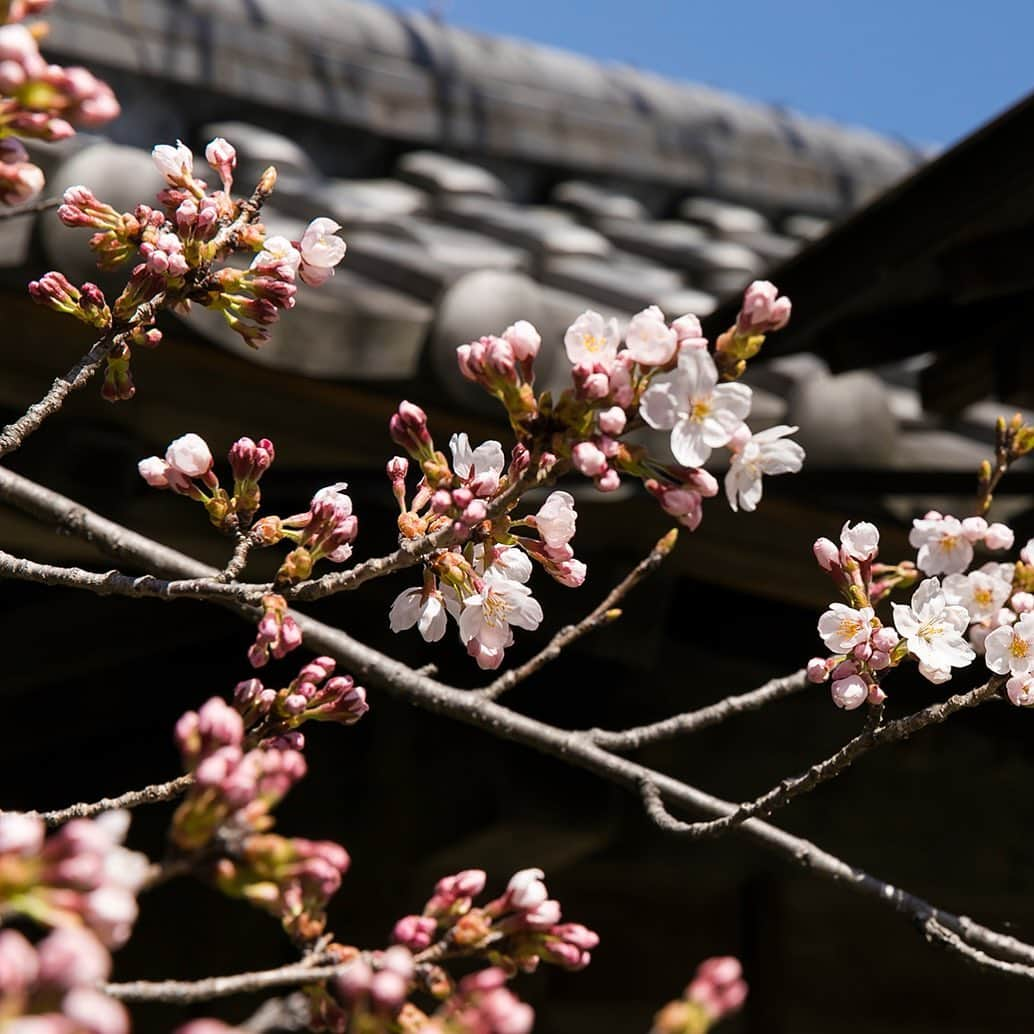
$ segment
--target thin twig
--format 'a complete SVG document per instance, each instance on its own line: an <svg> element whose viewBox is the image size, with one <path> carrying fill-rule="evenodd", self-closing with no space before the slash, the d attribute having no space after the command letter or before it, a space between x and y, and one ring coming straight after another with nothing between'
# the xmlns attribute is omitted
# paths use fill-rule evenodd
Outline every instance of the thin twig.
<svg viewBox="0 0 1034 1034"><path fill-rule="evenodd" d="M944 926L933 917L928 917L923 924L923 929L928 941L936 942L955 951L971 962L983 968L989 968L1009 975L1018 976L1028 979L1034 979L1034 966L1008 961L994 957L966 942L961 936Z"/></svg>
<svg viewBox="0 0 1034 1034"><path fill-rule="evenodd" d="M680 735L691 733L720 723L731 717L758 709L770 703L801 691L809 686L806 670L802 669L787 676L772 679L757 689L743 694L727 697L714 704L653 723L620 731L592 729L585 733L596 745L614 751L631 750Z"/></svg>
<svg viewBox="0 0 1034 1034"><path fill-rule="evenodd" d="M0 208L0 221L5 221L22 215L39 214L60 206L63 202L63 197L53 197L47 199L17 206Z"/></svg>
<svg viewBox="0 0 1034 1034"><path fill-rule="evenodd" d="M560 759L637 793L646 779L672 804L714 818L732 813L736 806L679 780L601 748L588 733L567 731L522 715L483 697L430 679L337 629L296 612L295 617L311 650L333 657L369 686L379 687L430 712L458 720L499 737ZM792 863L920 921L932 917L972 945L992 953L1034 964L1034 946L986 927L967 917L943 911L920 897L857 868L808 841L756 818L745 821L736 831ZM0 497L30 513L66 529L117 556L164 574L193 578L216 576L216 570L102 517L52 491L0 467ZM228 599L223 603L253 620L254 610Z"/></svg>
<svg viewBox="0 0 1034 1034"><path fill-rule="evenodd" d="M343 974L355 960L333 965L318 965L308 962L290 964L273 969L203 979L195 981L140 981L104 984L102 990L109 996L124 1002L159 1002L184 1005L277 987L292 987L329 979Z"/></svg>
<svg viewBox="0 0 1034 1034"><path fill-rule="evenodd" d="M254 531L239 533L233 554L230 560L218 576L217 580L222 583L235 582L246 567L251 550L262 544L263 538Z"/></svg>
<svg viewBox="0 0 1034 1034"><path fill-rule="evenodd" d="M999 698L1003 678L992 678L985 684L965 694L959 694L883 726L872 723L831 756L812 765L804 774L782 780L778 785L751 801L739 804L733 813L711 820L688 823L674 819L667 813L656 787L642 785L641 790L648 815L661 827L694 840L717 836L741 824L751 817L765 818L817 786L841 774L862 756L878 746L905 740L925 728L942 723L955 713Z"/></svg>
<svg viewBox="0 0 1034 1034"><path fill-rule="evenodd" d="M75 818L88 818L107 811L122 809L132 809L143 805L164 802L173 799L181 794L192 785L194 776L187 774L165 783L152 785L114 797L87 803L77 803L61 809L44 812L27 812L42 819L48 827L55 827Z"/></svg>
<svg viewBox="0 0 1034 1034"><path fill-rule="evenodd" d="M615 607L635 586L659 567L674 547L678 532L674 529L658 541L647 556L609 593L603 601L578 623L561 629L541 651L522 665L503 674L478 692L484 698L491 700L496 699L558 657L564 649L583 636L618 619L622 612Z"/></svg>

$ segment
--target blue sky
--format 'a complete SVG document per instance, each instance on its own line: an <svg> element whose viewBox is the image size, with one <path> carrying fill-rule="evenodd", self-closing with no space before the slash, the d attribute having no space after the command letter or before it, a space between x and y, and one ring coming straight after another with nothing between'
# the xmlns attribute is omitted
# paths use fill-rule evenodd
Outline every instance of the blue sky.
<svg viewBox="0 0 1034 1034"><path fill-rule="evenodd" d="M946 144L958 139L1034 88L1034 0L730 0L424 0L409 0L400 5L415 8L439 7L448 22L478 31L520 36L604 59L623 62L682 79L706 83L764 101L788 105L804 112L862 125L920 143Z"/></svg>

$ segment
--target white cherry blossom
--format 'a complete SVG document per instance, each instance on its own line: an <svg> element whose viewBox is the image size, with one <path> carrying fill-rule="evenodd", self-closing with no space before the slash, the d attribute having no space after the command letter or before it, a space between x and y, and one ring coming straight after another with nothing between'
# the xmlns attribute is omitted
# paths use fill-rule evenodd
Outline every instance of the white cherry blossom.
<svg viewBox="0 0 1034 1034"><path fill-rule="evenodd" d="M724 482L727 497L731 508L736 512L740 506L745 512L753 512L762 498L762 475L773 476L800 471L804 458L804 449L798 443L788 440L787 436L796 432L798 428L785 425L779 425L752 435L733 455Z"/></svg>
<svg viewBox="0 0 1034 1034"><path fill-rule="evenodd" d="M727 444L750 412L752 397L751 388L739 383L718 384L718 374L713 359L704 350L684 350L679 355L678 364L674 370L655 376L640 401L640 414L649 426L661 430L671 430L671 450L676 460L685 467L697 467L707 461L713 449Z"/></svg>
<svg viewBox="0 0 1034 1034"><path fill-rule="evenodd" d="M827 611L823 613L818 622L819 634L827 648L836 654L849 653L855 646L868 642L872 633L873 608L867 606L857 610L841 603L833 603Z"/></svg>
<svg viewBox="0 0 1034 1034"><path fill-rule="evenodd" d="M588 310L580 315L568 329L565 334L564 341L566 353L573 366L580 363L599 364L608 370L615 359L620 338L619 328L616 320L612 318L608 320L594 310Z"/></svg>
<svg viewBox="0 0 1034 1034"><path fill-rule="evenodd" d="M989 622L1005 604L1011 593L1011 581L1005 581L996 573L988 573L981 570L962 574L953 574L946 577L943 583L944 594L949 604L966 607L971 622Z"/></svg>
<svg viewBox="0 0 1034 1034"><path fill-rule="evenodd" d="M554 491L549 496L534 517L534 526L542 539L550 548L558 548L567 544L575 535L577 516L573 498L567 491Z"/></svg>
<svg viewBox="0 0 1034 1034"><path fill-rule="evenodd" d="M667 363L675 356L678 340L676 332L665 321L662 311L656 306L651 306L633 316L626 331L624 356L643 366L659 366Z"/></svg>
<svg viewBox="0 0 1034 1034"><path fill-rule="evenodd" d="M1034 706L1034 677L1030 674L1011 677L1006 684L1006 692L1011 703L1019 707L1027 707Z"/></svg>
<svg viewBox="0 0 1034 1034"><path fill-rule="evenodd" d="M856 560L863 561L874 558L878 554L879 538L879 529L870 522L860 522L852 526L846 521L841 532L840 539L843 550L850 556Z"/></svg>
<svg viewBox="0 0 1034 1034"><path fill-rule="evenodd" d="M345 241L336 234L341 228L340 224L329 218L319 217L310 222L299 243L301 262L299 274L304 282L311 286L319 286L334 275L334 268L343 259L346 249Z"/></svg>
<svg viewBox="0 0 1034 1034"><path fill-rule="evenodd" d="M421 636L427 642L437 642L445 635L447 624L447 613L445 603L441 593L434 591L424 597L422 588L414 587L405 590L394 600L389 615L390 629L396 633L406 630L416 625Z"/></svg>
<svg viewBox="0 0 1034 1034"><path fill-rule="evenodd" d="M194 157L192 151L179 140L175 146L164 144L156 145L152 151L152 158L158 170L172 187L180 187L192 179Z"/></svg>
<svg viewBox="0 0 1034 1034"><path fill-rule="evenodd" d="M986 664L991 671L997 674L1023 675L1031 671L1034 666L1034 614L1025 614L1013 625L1004 625L993 630L986 637L984 643Z"/></svg>
<svg viewBox="0 0 1034 1034"><path fill-rule="evenodd" d="M476 449L472 448L466 433L453 434L450 440L450 448L453 458L453 469L460 479L471 482L470 487L478 496L489 496L495 493L506 462L502 447L498 441L490 440L480 445Z"/></svg>
<svg viewBox="0 0 1034 1034"><path fill-rule="evenodd" d="M500 571L490 568L483 577L481 591L463 600L464 607L459 620L460 640L469 647L471 640L477 640L477 649L490 651L494 660L496 653L512 643L511 626L533 631L542 622L543 614L540 604L531 596L531 591L527 586L509 578Z"/></svg>
<svg viewBox="0 0 1034 1034"><path fill-rule="evenodd" d="M918 550L917 565L926 575L962 573L973 560L973 546L957 518L934 513L913 521L913 528L909 535L909 543Z"/></svg>
<svg viewBox="0 0 1034 1034"><path fill-rule="evenodd" d="M938 578L929 578L922 581L913 595L911 605L893 604L894 624L899 634L906 640L910 653L931 671L945 672L954 667L964 667L973 661L975 653L963 636L969 624L969 616L964 607L949 604Z"/></svg>

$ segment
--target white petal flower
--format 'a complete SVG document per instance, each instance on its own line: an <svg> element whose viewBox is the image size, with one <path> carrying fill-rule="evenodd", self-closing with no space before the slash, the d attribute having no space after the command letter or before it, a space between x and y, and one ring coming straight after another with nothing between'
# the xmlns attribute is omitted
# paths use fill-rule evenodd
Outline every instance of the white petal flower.
<svg viewBox="0 0 1034 1034"><path fill-rule="evenodd" d="M185 181L191 179L193 174L193 155L190 149L179 140L175 146L162 144L154 147L152 151L152 157L157 168L171 186L182 186Z"/></svg>
<svg viewBox="0 0 1034 1034"><path fill-rule="evenodd" d="M501 444L497 441L490 440L472 450L467 433L453 434L449 445L453 456L453 468L458 477L465 480L480 477L487 474L493 474L498 478L502 473L506 464Z"/></svg>
<svg viewBox="0 0 1034 1034"><path fill-rule="evenodd" d="M969 616L964 607L948 604L938 578L924 579L915 591L910 605L893 604L894 624L900 635L907 640L908 649L919 661L930 669L945 671L953 667L963 667L972 662L976 654L963 637L969 622Z"/></svg>
<svg viewBox="0 0 1034 1034"><path fill-rule="evenodd" d="M870 607L855 609L841 603L833 603L830 607L820 618L818 624L819 634L827 648L836 654L847 653L856 646L868 641L873 631L872 622L875 611Z"/></svg>
<svg viewBox="0 0 1034 1034"><path fill-rule="evenodd" d="M1024 614L1015 625L1005 625L995 629L988 634L984 642L986 663L989 669L997 674L1023 675L1034 669L1034 614Z"/></svg>
<svg viewBox="0 0 1034 1034"><path fill-rule="evenodd" d="M303 281L311 286L318 286L334 274L334 267L342 261L346 251L346 242L336 234L341 228L340 224L329 218L321 217L312 220L306 229L299 243L301 262L300 274Z"/></svg>
<svg viewBox="0 0 1034 1034"><path fill-rule="evenodd" d="M503 574L507 578L522 584L527 583L531 577L533 568L531 560L523 550L516 547L511 547L501 551L489 567Z"/></svg>
<svg viewBox="0 0 1034 1034"><path fill-rule="evenodd" d="M946 577L943 583L944 591L948 604L965 606L971 622L989 622L1005 604L1011 594L1011 581L1007 582L996 573L990 574L981 570L964 574L953 574Z"/></svg>
<svg viewBox="0 0 1034 1034"><path fill-rule="evenodd" d="M597 312L589 310L580 315L566 331L564 339L565 349L569 360L574 366L580 363L599 364L608 370L615 358L620 338L617 322L613 318L606 320Z"/></svg>
<svg viewBox="0 0 1034 1034"><path fill-rule="evenodd" d="M869 560L877 555L879 541L879 532L876 526L868 522L860 522L851 527L850 522L845 522L840 536L841 544L848 555L859 561Z"/></svg>
<svg viewBox="0 0 1034 1034"><path fill-rule="evenodd" d="M909 543L918 550L917 565L927 575L961 573L969 566L973 557L973 545L966 536L961 522L956 517L935 515L937 516L913 520L913 528L909 535Z"/></svg>
<svg viewBox="0 0 1034 1034"><path fill-rule="evenodd" d="M762 498L762 475L774 476L787 473L796 473L801 469L805 455L804 450L798 443L788 440L787 436L796 432L798 428L785 425L779 425L752 435L740 449L733 454L724 482L727 498L732 509L736 512L740 506L745 512L753 512Z"/></svg>
<svg viewBox="0 0 1034 1034"><path fill-rule="evenodd" d="M549 496L534 517L534 525L542 539L550 548L558 548L567 544L575 535L577 516L573 498L567 491L554 491Z"/></svg>
<svg viewBox="0 0 1034 1034"><path fill-rule="evenodd" d="M651 306L633 316L626 331L624 355L643 366L660 366L670 361L675 354L677 346L677 334L667 323L661 311L657 306Z"/></svg>
<svg viewBox="0 0 1034 1034"><path fill-rule="evenodd" d="M464 608L459 620L461 641L465 644L476 638L482 646L492 650L504 648L512 641L511 625L528 630L536 629L543 619L542 607L531 595L531 590L524 585L509 578L495 568L490 568L483 577L481 592L464 599Z"/></svg>
<svg viewBox="0 0 1034 1034"><path fill-rule="evenodd" d="M1020 676L1013 676L1006 682L1006 689L1008 697L1011 703L1019 707L1027 707L1034 706L1034 676L1028 674Z"/></svg>
<svg viewBox="0 0 1034 1034"><path fill-rule="evenodd" d="M684 467L697 467L707 461L713 449L727 444L749 414L752 398L751 388L739 383L718 384L718 375L713 358L704 350L688 350L680 353L676 370L656 376L641 399L640 414L652 428L671 431L671 449L676 460Z"/></svg>
<svg viewBox="0 0 1034 1034"><path fill-rule="evenodd" d="M263 244L263 249L252 259L251 268L275 265L289 271L289 277L296 274L302 261L302 256L287 237L277 235L266 238Z"/></svg>
<svg viewBox="0 0 1034 1034"><path fill-rule="evenodd" d="M436 642L444 636L447 624L447 614L445 604L441 594L433 591L425 599L421 588L410 588L402 592L393 603L389 615L389 622L392 631L397 633L410 628L415 625L426 642Z"/></svg>

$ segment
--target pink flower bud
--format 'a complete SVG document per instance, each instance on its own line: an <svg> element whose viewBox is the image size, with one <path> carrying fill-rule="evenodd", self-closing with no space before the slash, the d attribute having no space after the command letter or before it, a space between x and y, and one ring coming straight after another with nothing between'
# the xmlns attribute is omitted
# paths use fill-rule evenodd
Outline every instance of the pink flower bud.
<svg viewBox="0 0 1034 1034"><path fill-rule="evenodd" d="M394 927L393 936L394 940L414 952L418 952L428 947L431 943L437 928L437 920L431 917L415 915L410 915L399 920Z"/></svg>
<svg viewBox="0 0 1034 1034"><path fill-rule="evenodd" d="M22 992L36 981L38 972L37 955L29 941L20 933L12 929L0 930L0 986L6 995Z"/></svg>
<svg viewBox="0 0 1034 1034"><path fill-rule="evenodd" d="M607 460L602 451L592 443L585 440L576 444L572 450L572 461L577 470L584 475L590 477L595 477L603 473L607 468Z"/></svg>
<svg viewBox="0 0 1034 1034"><path fill-rule="evenodd" d="M170 467L189 478L203 477L211 468L213 461L212 455L206 442L197 434L189 433L171 442L166 452L165 459Z"/></svg>
<svg viewBox="0 0 1034 1034"><path fill-rule="evenodd" d="M791 303L787 297L777 297L778 291L774 284L768 281L755 281L746 288L741 309L737 319L737 328L739 332L747 334L763 334L780 329L786 325L789 320L791 312Z"/></svg>
<svg viewBox="0 0 1034 1034"><path fill-rule="evenodd" d="M602 433L615 436L622 433L626 425L626 413L620 406L614 406L599 412L598 417L599 428Z"/></svg>
<svg viewBox="0 0 1034 1034"><path fill-rule="evenodd" d="M376 1005L387 1010L394 1011L402 1006L408 992L408 981L396 973L389 970L382 970L374 974L370 982L369 993L372 1000Z"/></svg>
<svg viewBox="0 0 1034 1034"><path fill-rule="evenodd" d="M545 902L548 897L548 892L543 881L544 872L536 867L519 871L512 876L508 884L507 893L507 899L510 906L519 910L524 910L534 908Z"/></svg>
<svg viewBox="0 0 1034 1034"><path fill-rule="evenodd" d="M826 661L823 658L815 657L809 660L807 664L807 680L815 684L820 684L826 681L829 673Z"/></svg>
<svg viewBox="0 0 1034 1034"><path fill-rule="evenodd" d="M405 479L408 473L409 466L409 462L407 458L399 456L395 456L390 459L386 468L387 475L392 481Z"/></svg>
<svg viewBox="0 0 1034 1034"><path fill-rule="evenodd" d="M885 626L876 630L871 637L871 642L874 648L886 652L890 652L897 644L899 640L899 636L895 629Z"/></svg>
<svg viewBox="0 0 1034 1034"><path fill-rule="evenodd" d="M830 539L823 537L816 540L813 546L813 553L820 567L824 570L830 571L834 565L839 563L840 552L838 548Z"/></svg>
<svg viewBox="0 0 1034 1034"><path fill-rule="evenodd" d="M332 980L335 989L348 1001L354 1001L368 992L374 974L370 966L363 959L356 959L338 976Z"/></svg>
<svg viewBox="0 0 1034 1034"><path fill-rule="evenodd" d="M111 970L111 956L92 934L80 927L66 927L57 929L38 944L39 980L54 987L69 988L79 985L91 985L107 980Z"/></svg>
<svg viewBox="0 0 1034 1034"><path fill-rule="evenodd" d="M603 472L595 481L596 486L599 491L607 493L617 490L620 486L621 481L618 473L615 469L611 468Z"/></svg>
<svg viewBox="0 0 1034 1034"><path fill-rule="evenodd" d="M233 179L233 172L236 167L237 159L236 149L221 137L217 137L208 144L205 151L206 160L219 175L225 191L229 194Z"/></svg>
<svg viewBox="0 0 1034 1034"><path fill-rule="evenodd" d="M837 707L847 710L856 709L866 702L869 694L869 688L865 681L858 675L851 675L845 678L835 680L832 684L831 689L832 698Z"/></svg>
<svg viewBox="0 0 1034 1034"><path fill-rule="evenodd" d="M518 361L534 360L540 350L541 338L537 330L530 322L523 320L518 320L504 331L501 336L510 344L514 355Z"/></svg>
<svg viewBox="0 0 1034 1034"><path fill-rule="evenodd" d="M1014 532L1004 524L995 522L989 526L984 538L984 542L988 549L994 550L1011 549L1014 543Z"/></svg>
<svg viewBox="0 0 1034 1034"><path fill-rule="evenodd" d="M870 667L875 671L885 670L891 664L891 657L889 653L878 650L874 650L868 662Z"/></svg>
<svg viewBox="0 0 1034 1034"><path fill-rule="evenodd" d="M1034 594L1027 592L1017 592L1010 599L1010 608L1018 614L1022 614L1030 612L1034 609Z"/></svg>
<svg viewBox="0 0 1034 1034"><path fill-rule="evenodd" d="M849 676L858 674L858 665L852 660L846 659L833 668L831 674L834 679L840 679L849 677Z"/></svg>
<svg viewBox="0 0 1034 1034"><path fill-rule="evenodd" d="M76 1028L88 1031L92 1034L129 1034L130 1028L129 1016L124 1007L118 1002L97 990L81 987L69 991L62 1001L62 1013L73 1022Z"/></svg>

